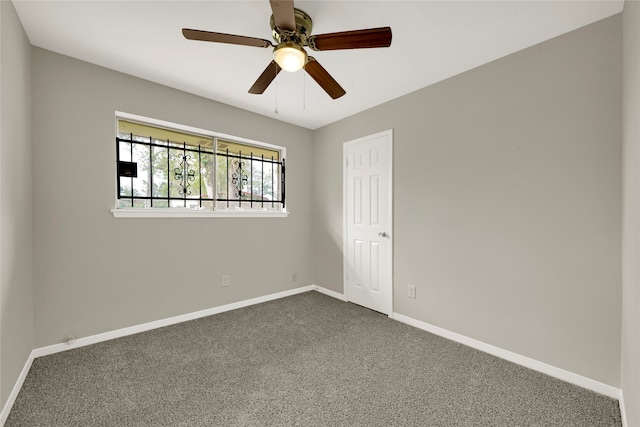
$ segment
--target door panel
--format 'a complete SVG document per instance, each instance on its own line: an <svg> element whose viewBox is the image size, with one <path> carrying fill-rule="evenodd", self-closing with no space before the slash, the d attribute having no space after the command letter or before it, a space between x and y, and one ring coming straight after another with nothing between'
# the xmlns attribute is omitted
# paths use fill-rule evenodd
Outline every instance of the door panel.
<svg viewBox="0 0 640 427"><path fill-rule="evenodd" d="M344 221L345 267L345 293L348 300L388 315L392 314L392 248L392 181L392 131L389 131L345 143L344 147L345 169L344 179L345 203Z"/></svg>

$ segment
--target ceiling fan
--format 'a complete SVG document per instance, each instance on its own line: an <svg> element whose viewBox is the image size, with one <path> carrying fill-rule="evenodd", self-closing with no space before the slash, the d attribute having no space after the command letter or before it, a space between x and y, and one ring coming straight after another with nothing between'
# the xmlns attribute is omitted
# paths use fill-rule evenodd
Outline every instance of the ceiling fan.
<svg viewBox="0 0 640 427"><path fill-rule="evenodd" d="M282 69L293 72L303 68L327 93L333 100L343 96L346 92L320 64L313 56L307 56L304 46L316 51L368 48L390 47L392 36L391 27L385 27L312 35L312 18L303 11L295 8L292 0L270 0L272 12L270 24L276 45L265 39L183 28L182 33L186 39L268 48L273 47L274 58L248 91L253 94L262 94Z"/></svg>

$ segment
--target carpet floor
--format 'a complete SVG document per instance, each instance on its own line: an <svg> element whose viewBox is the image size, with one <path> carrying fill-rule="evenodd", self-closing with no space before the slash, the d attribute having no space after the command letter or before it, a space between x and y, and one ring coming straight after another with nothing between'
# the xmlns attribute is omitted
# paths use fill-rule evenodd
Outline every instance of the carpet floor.
<svg viewBox="0 0 640 427"><path fill-rule="evenodd" d="M622 426L617 401L434 335L393 320L381 314L313 292L297 295L35 359L4 427L25 426L445 426L479 426L502 427L527 426Z"/></svg>

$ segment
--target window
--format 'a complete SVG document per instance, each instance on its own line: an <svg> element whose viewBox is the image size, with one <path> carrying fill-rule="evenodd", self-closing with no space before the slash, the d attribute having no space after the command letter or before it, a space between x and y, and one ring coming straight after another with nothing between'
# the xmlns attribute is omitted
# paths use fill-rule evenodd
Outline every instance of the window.
<svg viewBox="0 0 640 427"><path fill-rule="evenodd" d="M120 112L116 118L117 124L116 147L116 187L117 191L115 216L275 216L285 216L285 148L267 144L126 114Z"/></svg>

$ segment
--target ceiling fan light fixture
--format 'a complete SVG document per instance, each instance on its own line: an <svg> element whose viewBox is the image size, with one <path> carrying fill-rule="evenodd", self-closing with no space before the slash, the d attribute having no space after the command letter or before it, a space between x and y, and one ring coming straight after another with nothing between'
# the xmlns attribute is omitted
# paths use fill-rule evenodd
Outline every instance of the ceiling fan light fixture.
<svg viewBox="0 0 640 427"><path fill-rule="evenodd" d="M294 72L303 68L307 61L307 52L300 46L292 42L280 43L274 50L273 57L277 64L284 70L290 72Z"/></svg>

